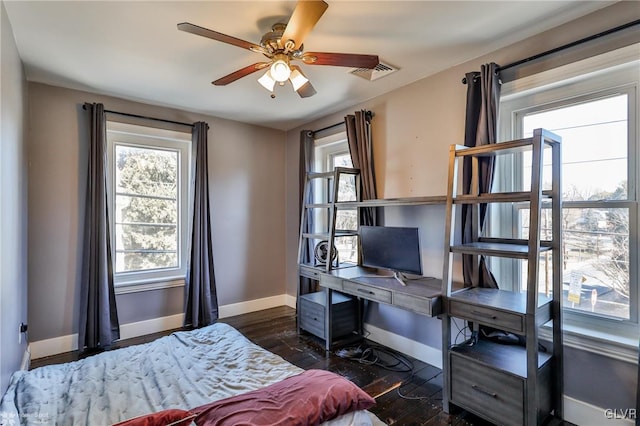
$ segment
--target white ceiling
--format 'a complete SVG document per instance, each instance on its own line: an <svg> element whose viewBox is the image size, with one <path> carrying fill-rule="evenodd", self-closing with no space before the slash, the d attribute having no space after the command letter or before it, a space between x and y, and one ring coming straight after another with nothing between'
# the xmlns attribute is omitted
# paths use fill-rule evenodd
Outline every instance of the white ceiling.
<svg viewBox="0 0 640 426"><path fill-rule="evenodd" d="M304 43L306 51L377 54L382 62L398 67L399 71L372 82L350 74L351 68L301 65L318 93L310 98L300 99L289 85L277 88L275 100L257 82L258 72L226 86L212 86L211 81L264 58L260 54L177 30L176 24L185 21L259 44L261 37L273 23L287 21L297 2L291 1L4 1L28 80L135 100L286 130L353 105L579 17L611 4L607 1L355 1L327 0L329 7Z"/></svg>

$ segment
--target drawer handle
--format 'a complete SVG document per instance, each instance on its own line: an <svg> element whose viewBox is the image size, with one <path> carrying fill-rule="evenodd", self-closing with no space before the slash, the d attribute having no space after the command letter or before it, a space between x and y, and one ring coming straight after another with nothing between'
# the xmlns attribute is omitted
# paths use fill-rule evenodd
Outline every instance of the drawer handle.
<svg viewBox="0 0 640 426"><path fill-rule="evenodd" d="M357 291L363 293L370 295L375 295L375 293L371 291L359 288L358 287Z"/></svg>
<svg viewBox="0 0 640 426"><path fill-rule="evenodd" d="M483 312L475 311L472 310L472 314L473 314L480 317L488 318L494 320L496 320L498 317L494 315L490 314L487 314Z"/></svg>
<svg viewBox="0 0 640 426"><path fill-rule="evenodd" d="M477 391L487 395L493 398L497 398L497 394L494 392L492 392L481 387L477 385L473 384L472 383L472 388Z"/></svg>

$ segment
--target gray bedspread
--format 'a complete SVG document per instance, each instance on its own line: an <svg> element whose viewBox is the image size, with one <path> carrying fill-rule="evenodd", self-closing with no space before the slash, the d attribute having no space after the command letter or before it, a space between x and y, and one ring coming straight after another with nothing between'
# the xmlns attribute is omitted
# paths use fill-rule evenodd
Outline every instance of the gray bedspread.
<svg viewBox="0 0 640 426"><path fill-rule="evenodd" d="M108 425L138 416L169 408L191 409L206 403L260 388L301 372L302 370L251 342L229 325L219 323L188 332L177 332L149 343L106 352L74 362L47 366L28 371L19 371L13 374L7 391L0 404L0 424L54 425ZM368 412L356 412L328 423L335 425L357 425L376 424L380 421Z"/></svg>

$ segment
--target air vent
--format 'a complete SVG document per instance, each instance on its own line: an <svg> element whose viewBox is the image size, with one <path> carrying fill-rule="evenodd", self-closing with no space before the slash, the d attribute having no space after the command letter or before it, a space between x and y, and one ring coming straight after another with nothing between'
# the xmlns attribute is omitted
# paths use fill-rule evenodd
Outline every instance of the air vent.
<svg viewBox="0 0 640 426"><path fill-rule="evenodd" d="M373 69L359 68L350 72L355 75L371 81L376 80L392 73L399 69L387 64L381 62Z"/></svg>

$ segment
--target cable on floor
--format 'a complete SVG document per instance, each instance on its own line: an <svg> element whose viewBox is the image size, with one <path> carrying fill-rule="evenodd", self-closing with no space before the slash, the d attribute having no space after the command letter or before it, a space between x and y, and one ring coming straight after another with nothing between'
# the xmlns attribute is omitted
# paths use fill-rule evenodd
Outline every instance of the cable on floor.
<svg viewBox="0 0 640 426"><path fill-rule="evenodd" d="M355 346L343 348L335 352L337 356L367 365L375 365L390 371L404 373L409 373L409 376L400 382L396 389L398 396L404 399L411 400L419 400L430 399L430 397L411 397L403 394L401 388L412 380L415 375L415 368L413 362L404 355L398 352L383 346L373 344L366 342ZM436 377L439 373L426 380L429 381ZM390 359L385 361L384 357Z"/></svg>

